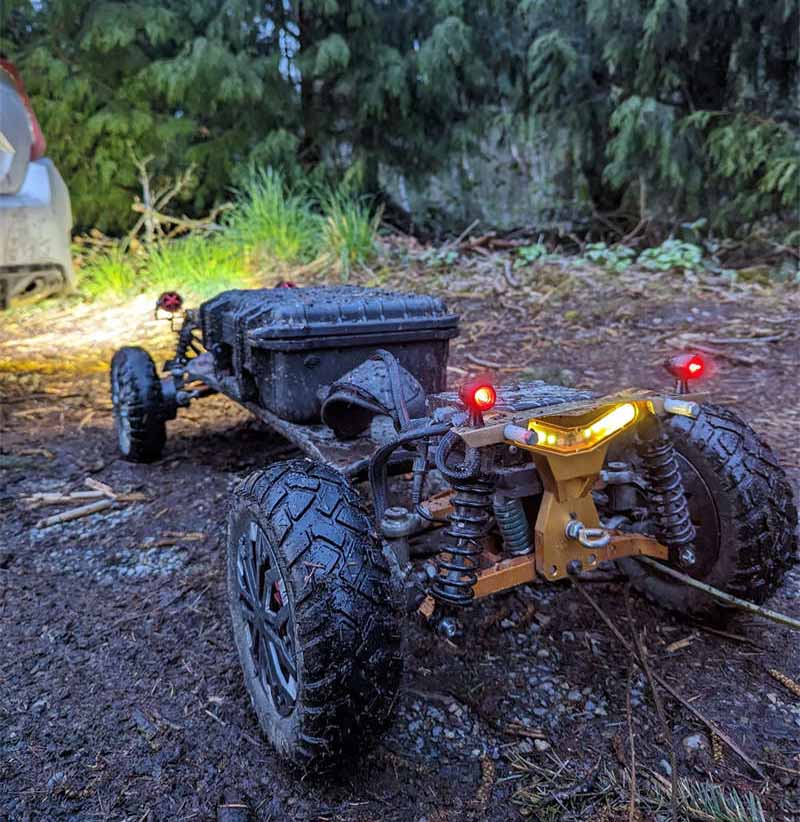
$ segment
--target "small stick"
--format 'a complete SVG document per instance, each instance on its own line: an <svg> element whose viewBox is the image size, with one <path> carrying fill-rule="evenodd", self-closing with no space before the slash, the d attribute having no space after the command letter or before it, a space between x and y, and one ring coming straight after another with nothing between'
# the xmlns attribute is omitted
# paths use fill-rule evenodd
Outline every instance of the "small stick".
<svg viewBox="0 0 800 822"><path fill-rule="evenodd" d="M45 518L36 523L36 528L43 528L73 520L104 510L112 506L114 501L106 498L107 499L101 499L86 505L71 509L62 513Z"/></svg>
<svg viewBox="0 0 800 822"><path fill-rule="evenodd" d="M625 605L631 632L640 664L646 675L653 697L657 713L663 727L666 741L669 744L672 788L671 793L671 809L673 822L678 822L678 807L677 760L672 732L665 713L660 695L657 690L656 686L641 637L634 623L630 597L630 583L625 588Z"/></svg>
<svg viewBox="0 0 800 822"><path fill-rule="evenodd" d="M635 822L637 814L637 795L638 791L636 769L635 740L632 718L631 695L632 679L634 667L633 661L630 661L628 670L626 696L626 712L628 731L630 754L630 790L628 814L628 822Z"/></svg>
<svg viewBox="0 0 800 822"><path fill-rule="evenodd" d="M109 485L91 477L87 477L84 482L85 485L95 491L98 491L111 499L116 499L116 494L113 489Z"/></svg>
<svg viewBox="0 0 800 822"><path fill-rule="evenodd" d="M653 673L653 679L710 730L714 733L740 757L762 779L766 778L765 774L751 758L723 731L712 720L708 719L659 674ZM628 652L633 655L633 649L629 642L624 638L619 630L591 595L585 590L584 586L572 580L573 585L588 602Z"/></svg>
<svg viewBox="0 0 800 822"><path fill-rule="evenodd" d="M764 617L775 622L786 625L795 630L800 630L800 621L734 596L705 583L699 581L681 572L646 557L637 557L638 561L649 566L660 573L666 574L719 600L735 607Z"/></svg>
<svg viewBox="0 0 800 822"><path fill-rule="evenodd" d="M99 499L104 496L101 492L95 491L80 491L67 494L56 492L37 492L28 497L22 499L28 504L50 505L75 502L81 500Z"/></svg>
<svg viewBox="0 0 800 822"><path fill-rule="evenodd" d="M471 354L467 354L466 359L472 363L479 366L494 369L498 369L503 367L501 364L491 361L483 359Z"/></svg>

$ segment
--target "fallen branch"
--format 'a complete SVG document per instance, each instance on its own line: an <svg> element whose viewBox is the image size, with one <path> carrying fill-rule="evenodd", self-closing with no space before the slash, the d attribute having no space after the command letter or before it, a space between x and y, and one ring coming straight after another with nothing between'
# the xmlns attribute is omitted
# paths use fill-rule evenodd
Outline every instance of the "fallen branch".
<svg viewBox="0 0 800 822"><path fill-rule="evenodd" d="M711 720L707 718L675 689L671 684L658 674L653 673L653 679L713 733L714 733L752 769L762 779L766 778L765 774L751 758L743 751L739 745ZM585 590L584 586L572 579L573 586L587 601L623 646L630 654L635 656L632 646L623 636L617 627L591 595Z"/></svg>
<svg viewBox="0 0 800 822"><path fill-rule="evenodd" d="M94 502L42 519L36 523L36 528L43 528L70 521L99 512L108 508L114 504L113 500L107 498L103 498Z"/></svg>
<svg viewBox="0 0 800 822"><path fill-rule="evenodd" d="M668 566L655 561L647 557L637 557L638 561L658 571L706 593L716 599L732 606L761 616L777 623L785 625L795 630L800 630L800 621L775 611L771 610L734 596L693 578Z"/></svg>

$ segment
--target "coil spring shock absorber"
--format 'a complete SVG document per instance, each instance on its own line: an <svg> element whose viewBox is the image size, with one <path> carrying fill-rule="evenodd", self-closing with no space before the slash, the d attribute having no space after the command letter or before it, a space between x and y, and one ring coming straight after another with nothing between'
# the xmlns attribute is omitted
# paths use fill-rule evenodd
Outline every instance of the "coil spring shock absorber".
<svg viewBox="0 0 800 822"><path fill-rule="evenodd" d="M488 532L491 526L491 496L494 489L490 483L480 480L454 480L452 484L456 493L452 500L453 511L448 518L450 523L445 530L446 539L436 560L437 574L431 589L433 596L442 601L455 606L468 606L474 597L473 588L477 581L477 574L482 546L480 541Z"/></svg>
<svg viewBox="0 0 800 822"><path fill-rule="evenodd" d="M510 554L516 556L526 555L532 551L531 537L529 524L521 499L496 496L494 503L494 514L506 551Z"/></svg>
<svg viewBox="0 0 800 822"><path fill-rule="evenodd" d="M649 485L649 492L655 504L659 538L682 564L688 566L693 565L696 559L693 545L696 537L695 529L691 519L682 479L674 447L659 420L653 418L640 428L638 449Z"/></svg>
<svg viewBox="0 0 800 822"><path fill-rule="evenodd" d="M455 492L452 501L453 512L448 517L449 523L445 531L445 539L436 560L437 574L431 587L432 596L443 602L455 606L466 606L472 603L482 549L481 541L493 526L492 505L493 484L478 475L480 468L480 453L473 449L467 449L464 463L457 466L448 466L446 460L460 439L452 430L443 437L435 453L435 465L449 481Z"/></svg>

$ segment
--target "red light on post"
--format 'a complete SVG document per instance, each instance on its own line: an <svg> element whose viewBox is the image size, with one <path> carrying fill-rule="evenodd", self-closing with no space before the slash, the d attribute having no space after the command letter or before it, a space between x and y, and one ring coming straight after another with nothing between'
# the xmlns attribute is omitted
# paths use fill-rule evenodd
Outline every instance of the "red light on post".
<svg viewBox="0 0 800 822"><path fill-rule="evenodd" d="M157 301L157 308L171 314L177 313L181 308L183 304L183 299L177 292L173 291L162 292Z"/></svg>
<svg viewBox="0 0 800 822"><path fill-rule="evenodd" d="M484 377L477 377L462 385L459 392L460 398L469 411L470 419L470 424L477 426L483 426L483 413L490 411L495 405L497 401L497 392L493 385Z"/></svg>
<svg viewBox="0 0 800 822"><path fill-rule="evenodd" d="M685 353L674 356L665 363L666 370L676 379L678 385L677 387L680 393L688 393L688 381L702 377L706 370L706 364L703 358L697 353Z"/></svg>
<svg viewBox="0 0 800 822"><path fill-rule="evenodd" d="M495 405L497 397L495 389L490 385L481 385L473 390L472 395L472 403L476 409L482 412L490 410Z"/></svg>

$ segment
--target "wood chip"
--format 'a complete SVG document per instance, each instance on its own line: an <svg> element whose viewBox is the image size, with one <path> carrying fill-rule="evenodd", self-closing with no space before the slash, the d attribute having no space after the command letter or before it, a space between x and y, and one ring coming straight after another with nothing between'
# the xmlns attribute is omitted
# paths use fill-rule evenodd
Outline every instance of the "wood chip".
<svg viewBox="0 0 800 822"><path fill-rule="evenodd" d="M696 635L691 635L683 639L679 640L672 643L665 648L668 653L673 653L686 647L692 643L696 639Z"/></svg>
<svg viewBox="0 0 800 822"><path fill-rule="evenodd" d="M41 456L47 459L55 459L55 454L48 449L40 447L35 448L23 448L15 453L19 456Z"/></svg>

